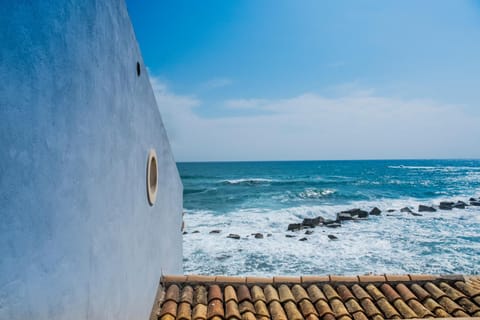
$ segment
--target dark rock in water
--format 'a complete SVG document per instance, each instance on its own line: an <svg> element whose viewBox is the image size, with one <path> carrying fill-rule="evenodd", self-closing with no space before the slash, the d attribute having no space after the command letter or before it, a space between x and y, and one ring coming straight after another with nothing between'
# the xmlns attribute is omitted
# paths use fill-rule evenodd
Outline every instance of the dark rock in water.
<svg viewBox="0 0 480 320"><path fill-rule="evenodd" d="M360 210L358 213L358 218L365 219L363 218L368 218L369 214L367 211Z"/></svg>
<svg viewBox="0 0 480 320"><path fill-rule="evenodd" d="M430 206L420 205L419 204L418 211L421 212L435 212L438 211L434 208Z"/></svg>
<svg viewBox="0 0 480 320"><path fill-rule="evenodd" d="M470 202L474 202L479 201L477 199L472 197L472 198L469 199Z"/></svg>
<svg viewBox="0 0 480 320"><path fill-rule="evenodd" d="M346 211L342 211L341 214L348 214L352 217L364 218L368 217L368 212L357 208L353 209L347 210Z"/></svg>
<svg viewBox="0 0 480 320"><path fill-rule="evenodd" d="M240 236L237 234L229 234L227 237L227 238L236 239L236 240L240 239Z"/></svg>
<svg viewBox="0 0 480 320"><path fill-rule="evenodd" d="M188 233L189 232L185 231L181 234L185 235L188 234Z"/></svg>
<svg viewBox="0 0 480 320"><path fill-rule="evenodd" d="M353 216L349 213L343 212L339 213L337 213L337 219L335 220L340 221L344 221L353 220Z"/></svg>
<svg viewBox="0 0 480 320"><path fill-rule="evenodd" d="M387 212L391 213L397 211L394 209L388 209Z"/></svg>
<svg viewBox="0 0 480 320"><path fill-rule="evenodd" d="M338 240L338 237L337 237L333 235L328 235L328 238L331 240Z"/></svg>
<svg viewBox="0 0 480 320"><path fill-rule="evenodd" d="M212 234L218 234L222 231L220 230L213 230L208 233Z"/></svg>
<svg viewBox="0 0 480 320"><path fill-rule="evenodd" d="M452 210L454 203L455 202L442 201L444 202L440 202L439 208L442 210Z"/></svg>
<svg viewBox="0 0 480 320"><path fill-rule="evenodd" d="M298 240L300 241L305 241L309 240L305 237L300 239Z"/></svg>
<svg viewBox="0 0 480 320"><path fill-rule="evenodd" d="M268 235L267 233L267 237L271 237L273 235L269 233Z"/></svg>
<svg viewBox="0 0 480 320"><path fill-rule="evenodd" d="M422 214L413 212L410 212L411 215L416 216L424 216Z"/></svg>
<svg viewBox="0 0 480 320"><path fill-rule="evenodd" d="M453 207L453 208L462 209L466 209L464 208L468 205L465 202L461 201L456 201L458 202L454 204Z"/></svg>
<svg viewBox="0 0 480 320"><path fill-rule="evenodd" d="M302 228L302 224L298 223L293 223L295 224L289 224L287 230L288 231L297 231L301 229Z"/></svg>
<svg viewBox="0 0 480 320"><path fill-rule="evenodd" d="M407 207L405 207L401 209L400 212L412 213L413 211L409 208Z"/></svg>
<svg viewBox="0 0 480 320"><path fill-rule="evenodd" d="M308 230L304 233L307 235L310 235L314 233L314 231L312 230Z"/></svg>
<svg viewBox="0 0 480 320"><path fill-rule="evenodd" d="M297 236L295 235L288 234L284 236L288 238L293 238Z"/></svg>
<svg viewBox="0 0 480 320"><path fill-rule="evenodd" d="M379 208L375 207L370 211L370 213L368 214L373 215L377 215L377 216L381 214L382 211Z"/></svg>
<svg viewBox="0 0 480 320"><path fill-rule="evenodd" d="M194 234L200 233L200 231L196 230L191 233Z"/></svg>
<svg viewBox="0 0 480 320"><path fill-rule="evenodd" d="M255 235L254 233L254 237L257 239L263 239L264 237L262 233L256 233Z"/></svg>
<svg viewBox="0 0 480 320"><path fill-rule="evenodd" d="M341 223L336 222L332 222L334 223L325 224L326 227L331 228L337 228L341 227Z"/></svg>
<svg viewBox="0 0 480 320"><path fill-rule="evenodd" d="M317 226L324 222L325 219L323 217L319 216L320 217L312 218L305 218L302 223L302 225L308 227L312 227L312 228Z"/></svg>
<svg viewBox="0 0 480 320"><path fill-rule="evenodd" d="M472 206L480 206L480 201L471 201L470 204Z"/></svg>

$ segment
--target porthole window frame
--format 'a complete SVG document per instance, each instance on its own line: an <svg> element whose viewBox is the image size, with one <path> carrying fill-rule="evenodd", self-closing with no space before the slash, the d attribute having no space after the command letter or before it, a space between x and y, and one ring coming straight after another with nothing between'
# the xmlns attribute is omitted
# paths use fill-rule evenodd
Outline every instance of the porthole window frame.
<svg viewBox="0 0 480 320"><path fill-rule="evenodd" d="M155 204L157 196L158 188L158 161L156 152L154 149L150 149L148 154L146 179L147 195L148 203L152 206Z"/></svg>

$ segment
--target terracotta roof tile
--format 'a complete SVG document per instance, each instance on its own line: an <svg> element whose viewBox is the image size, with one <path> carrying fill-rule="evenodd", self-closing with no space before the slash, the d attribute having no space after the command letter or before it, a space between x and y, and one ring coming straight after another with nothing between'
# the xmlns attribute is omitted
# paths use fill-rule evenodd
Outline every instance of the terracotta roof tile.
<svg viewBox="0 0 480 320"><path fill-rule="evenodd" d="M309 299L308 293L305 290L301 285L300 285L297 284L292 287L292 293L294 297L296 302L298 303L306 299Z"/></svg>
<svg viewBox="0 0 480 320"><path fill-rule="evenodd" d="M407 275L385 275L387 281L390 282L407 282L411 280L409 276Z"/></svg>
<svg viewBox="0 0 480 320"><path fill-rule="evenodd" d="M259 301L267 302L267 301L262 288L256 285L251 288L251 295L253 299L254 302Z"/></svg>
<svg viewBox="0 0 480 320"><path fill-rule="evenodd" d="M234 300L230 300L226 302L226 309L225 316L228 320L229 319L235 318L240 320L241 318L241 317L237 302Z"/></svg>
<svg viewBox="0 0 480 320"><path fill-rule="evenodd" d="M279 298L278 294L275 288L271 285L267 285L264 289L264 293L267 301L269 304L274 301L280 301Z"/></svg>
<svg viewBox="0 0 480 320"><path fill-rule="evenodd" d="M216 316L223 317L224 313L223 302L219 299L214 299L209 302L207 310L207 319L211 319Z"/></svg>
<svg viewBox="0 0 480 320"><path fill-rule="evenodd" d="M284 304L284 308L286 312L287 316L289 320L303 320L303 316L302 315L298 309L296 305L293 301L289 301Z"/></svg>
<svg viewBox="0 0 480 320"><path fill-rule="evenodd" d="M299 304L300 310L304 317L307 317L311 315L314 315L318 317L318 313L311 301L304 299Z"/></svg>
<svg viewBox="0 0 480 320"><path fill-rule="evenodd" d="M242 302L246 300L251 301L252 299L251 297L249 288L245 285L241 285L237 288L237 292L238 302Z"/></svg>
<svg viewBox="0 0 480 320"><path fill-rule="evenodd" d="M164 276L161 282L161 291L155 305L154 313L159 320L355 320L416 319L432 317L480 317L480 281L478 277L470 278L443 276L386 276L365 276L353 277L332 276L326 277L289 277L265 278L261 281L248 283L248 277ZM319 282L306 282L315 279ZM362 282L368 279L372 282Z"/></svg>
<svg viewBox="0 0 480 320"><path fill-rule="evenodd" d="M205 320L207 316L207 306L203 304L196 304L193 309L192 315L192 319L195 320Z"/></svg>
<svg viewBox="0 0 480 320"><path fill-rule="evenodd" d="M186 302L182 302L178 305L176 318L179 320L191 320L192 314L191 303Z"/></svg>
<svg viewBox="0 0 480 320"><path fill-rule="evenodd" d="M283 304L289 301L295 302L294 296L287 285L283 284L278 287L278 290L280 301Z"/></svg>
<svg viewBox="0 0 480 320"><path fill-rule="evenodd" d="M180 290L178 286L174 284L172 285L170 285L167 290L165 296L165 301L170 300L177 302L179 302L180 294Z"/></svg>
<svg viewBox="0 0 480 320"><path fill-rule="evenodd" d="M236 301L234 302L238 303L238 300L235 289L234 287L229 285L230 286L226 286L224 290L225 300L227 302L232 301Z"/></svg>
<svg viewBox="0 0 480 320"><path fill-rule="evenodd" d="M307 289L309 295L312 302L313 303L315 304L318 300L322 300L327 301L326 297L325 296L321 290L315 285L310 285Z"/></svg>
<svg viewBox="0 0 480 320"><path fill-rule="evenodd" d="M431 275L417 274L410 274L409 276L411 281L419 282L426 281L432 281L438 278L439 277Z"/></svg>
<svg viewBox="0 0 480 320"><path fill-rule="evenodd" d="M292 277L282 276L278 276L273 278L273 283L278 284L283 284L287 283L290 284L301 283L301 278L299 277Z"/></svg>
<svg viewBox="0 0 480 320"><path fill-rule="evenodd" d="M329 284L326 284L322 286L322 290L325 295L330 302L333 299L340 299L340 297L333 287Z"/></svg>
<svg viewBox="0 0 480 320"><path fill-rule="evenodd" d="M271 316L272 319L275 320L288 320L287 316L281 304L276 300L273 300L269 305L269 309Z"/></svg>
<svg viewBox="0 0 480 320"><path fill-rule="evenodd" d="M250 312L255 313L256 311L254 306L252 302L248 300L245 300L239 304L239 309L240 313Z"/></svg>
<svg viewBox="0 0 480 320"><path fill-rule="evenodd" d="M396 285L396 289L397 291L400 295L403 300L408 303L409 301L413 299L417 299L416 297L405 284L401 283L400 283Z"/></svg>
<svg viewBox="0 0 480 320"><path fill-rule="evenodd" d="M269 312L267 306L265 302L261 300L259 300L255 302L255 313L258 317L259 315L262 316L269 317Z"/></svg>
<svg viewBox="0 0 480 320"><path fill-rule="evenodd" d="M221 289L218 285L213 285L209 286L208 296L208 300L209 302L216 299L221 300L219 301L223 302L223 293Z"/></svg>
<svg viewBox="0 0 480 320"><path fill-rule="evenodd" d="M315 283L328 282L330 281L330 277L328 276L302 276L301 278L301 282L304 284Z"/></svg>
<svg viewBox="0 0 480 320"><path fill-rule="evenodd" d="M190 286L188 285L183 288L182 293L180 298L180 302L185 302L190 304L191 306L193 303L193 288Z"/></svg>
<svg viewBox="0 0 480 320"><path fill-rule="evenodd" d="M196 305L201 304L206 306L208 304L207 295L207 291L206 287L199 285L197 285L194 289L193 297L193 301L194 305Z"/></svg>
<svg viewBox="0 0 480 320"><path fill-rule="evenodd" d="M246 277L246 283L249 284L269 284L273 283L273 278L263 277Z"/></svg>

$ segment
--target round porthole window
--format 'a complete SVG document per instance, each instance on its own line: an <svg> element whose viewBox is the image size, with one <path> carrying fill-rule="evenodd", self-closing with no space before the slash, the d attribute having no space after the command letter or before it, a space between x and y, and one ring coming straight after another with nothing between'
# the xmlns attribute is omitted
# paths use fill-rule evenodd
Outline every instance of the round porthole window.
<svg viewBox="0 0 480 320"><path fill-rule="evenodd" d="M158 187L158 171L157 156L155 150L151 149L149 152L147 166L147 182L146 180L147 188L147 194L149 205L153 206L156 200L157 191Z"/></svg>

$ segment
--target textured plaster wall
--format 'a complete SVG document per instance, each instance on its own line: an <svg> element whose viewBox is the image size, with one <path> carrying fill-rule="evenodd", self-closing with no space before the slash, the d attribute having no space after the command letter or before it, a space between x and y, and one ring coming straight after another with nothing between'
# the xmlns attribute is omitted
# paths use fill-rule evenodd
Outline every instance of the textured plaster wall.
<svg viewBox="0 0 480 320"><path fill-rule="evenodd" d="M0 319L148 319L161 273L180 273L182 269L181 213L182 209L182 186L124 2L119 0L77 0L29 1L3 1L0 16L0 293ZM155 148L159 159L159 187L156 204L152 207L148 204L146 190L146 167L149 148ZM140 78L136 73L137 60L141 66Z"/></svg>

